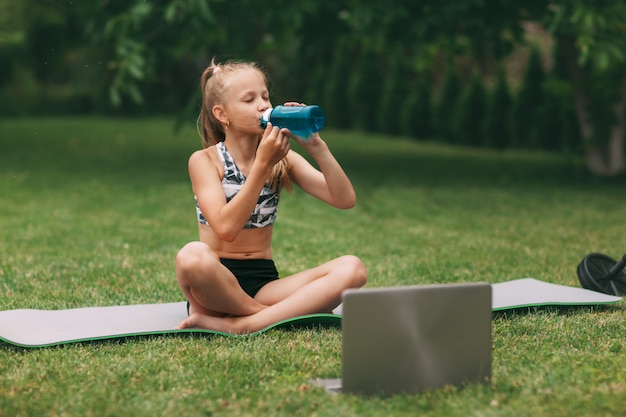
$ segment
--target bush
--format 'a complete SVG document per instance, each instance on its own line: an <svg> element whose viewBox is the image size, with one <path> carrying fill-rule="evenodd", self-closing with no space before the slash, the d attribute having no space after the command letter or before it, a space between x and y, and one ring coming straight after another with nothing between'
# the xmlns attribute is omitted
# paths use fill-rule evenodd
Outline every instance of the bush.
<svg viewBox="0 0 626 417"><path fill-rule="evenodd" d="M401 114L402 114L401 107L407 96L407 73L401 49L396 47L395 52L386 58L390 61L388 66L389 70L383 73L383 77L381 80L383 83L382 94L376 120L378 129L381 132L397 135L401 133L402 129Z"/></svg>
<svg viewBox="0 0 626 417"><path fill-rule="evenodd" d="M347 86L349 82L352 66L352 57L349 49L344 41L336 49L323 86L323 105L324 109L327 114L328 122L334 127L341 129L346 129L350 127L352 118L349 109L349 98Z"/></svg>
<svg viewBox="0 0 626 417"><path fill-rule="evenodd" d="M471 78L468 85L463 92L459 100L455 115L454 127L459 143L477 147L483 143L482 132L482 126L485 115L485 90L483 86L481 78L475 73Z"/></svg>
<svg viewBox="0 0 626 417"><path fill-rule="evenodd" d="M367 50L362 53L358 64L352 66L353 70L353 75L350 80L348 88L349 94L349 107L353 123L351 127L362 130L377 131L376 120L376 114L378 110L378 105L381 95L381 82L382 78L379 66L379 56L371 50Z"/></svg>
<svg viewBox="0 0 626 417"><path fill-rule="evenodd" d="M511 102L510 94L505 71L499 70L496 84L493 90L489 95L487 100L485 117L483 125L483 146L499 149L505 149L509 142L509 136L510 132L509 123L510 119L509 115Z"/></svg>
<svg viewBox="0 0 626 417"><path fill-rule="evenodd" d="M565 67L561 49L556 44L553 50L554 66L549 76L545 77L541 87L541 103L534 109L533 122L529 129L529 142L532 146L547 150L573 152L579 146L580 138L574 107L574 98L569 76ZM532 65L537 66L536 62Z"/></svg>
<svg viewBox="0 0 626 417"><path fill-rule="evenodd" d="M559 103L558 122L560 127L559 134L559 139L560 149L569 153L574 153L580 150L582 141L576 114L574 107L574 95L572 89L571 79L565 64L566 60L563 53L562 49L557 41L553 49L553 59L554 65L551 72L549 80L544 84L544 88L548 93L557 98Z"/></svg>
<svg viewBox="0 0 626 417"><path fill-rule="evenodd" d="M445 74L443 82L440 91L433 107L433 116L434 134L439 137L448 142L454 142L454 130L452 127L452 118L456 111L458 101L461 89L461 82L457 70L452 64L449 64Z"/></svg>
<svg viewBox="0 0 626 417"><path fill-rule="evenodd" d="M430 79L425 75L420 75L416 81L415 86L408 95L402 108L402 133L407 136L415 138L426 138L432 135L431 119L432 115L431 106L431 88Z"/></svg>
<svg viewBox="0 0 626 417"><path fill-rule="evenodd" d="M517 147L531 147L539 145L535 143L531 143L530 136L531 126L536 123L537 111L542 102L544 74L541 62L541 57L539 49L534 45L531 49L525 75L520 89L513 101L511 113L511 132L512 146Z"/></svg>

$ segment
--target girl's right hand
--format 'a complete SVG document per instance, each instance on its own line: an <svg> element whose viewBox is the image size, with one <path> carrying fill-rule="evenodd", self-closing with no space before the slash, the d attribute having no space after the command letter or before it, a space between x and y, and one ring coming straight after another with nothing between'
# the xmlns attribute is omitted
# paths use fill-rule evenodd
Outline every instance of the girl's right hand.
<svg viewBox="0 0 626 417"><path fill-rule="evenodd" d="M262 162L267 163L269 167L272 167L286 156L290 149L289 137L285 134L277 127L272 126L269 122L263 134L257 150L257 158Z"/></svg>

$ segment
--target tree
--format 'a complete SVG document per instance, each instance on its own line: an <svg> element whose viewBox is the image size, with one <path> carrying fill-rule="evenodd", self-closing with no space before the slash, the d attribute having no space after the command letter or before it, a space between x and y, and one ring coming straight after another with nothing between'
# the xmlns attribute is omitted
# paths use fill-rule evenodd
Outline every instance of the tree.
<svg viewBox="0 0 626 417"><path fill-rule="evenodd" d="M624 142L626 134L626 24L626 4L620 1L596 1L562 0L550 7L546 22L555 36L562 51L572 84L574 95L574 106L580 131L586 150L587 165L591 172L599 175L612 176L625 172Z"/></svg>
<svg viewBox="0 0 626 417"><path fill-rule="evenodd" d="M0 0L0 113L7 115L26 114L53 114L70 111L77 112L91 111L95 102L100 102L96 80L101 80L104 72L101 58L97 59L83 39L84 29L81 24L94 8L91 3L83 2L69 6L62 2L27 0L16 2Z"/></svg>
<svg viewBox="0 0 626 417"><path fill-rule="evenodd" d="M620 0L493 0L477 2L445 2L435 1L405 2L401 0L388 0L384 2L373 2L366 0L354 0L351 4L357 12L354 18L370 38L383 38L390 42L397 41L420 44L446 39L452 46L462 42L469 43L476 56L488 62L496 61L510 51L510 44L522 42L523 22L543 23L554 35L563 51L570 74L575 108L589 170L595 174L612 176L625 172L624 139L626 131L626 3Z"/></svg>
<svg viewBox="0 0 626 417"><path fill-rule="evenodd" d="M312 89L301 80L311 80L318 67L322 67L330 61L333 49L328 47L346 27L338 12L339 5L304 0L297 2L278 0L267 6L252 0L229 2L218 0L111 0L97 3L97 11L86 17L87 34L94 46L107 54L109 73L108 82L110 99L116 106L128 102L137 103L158 101L162 92L154 85L171 86L174 82L182 92L196 91L200 74L214 56L222 61L228 59L257 60L270 70L272 95L286 101L301 97ZM169 74L179 74L177 78L171 79ZM278 84L272 80L282 80Z"/></svg>

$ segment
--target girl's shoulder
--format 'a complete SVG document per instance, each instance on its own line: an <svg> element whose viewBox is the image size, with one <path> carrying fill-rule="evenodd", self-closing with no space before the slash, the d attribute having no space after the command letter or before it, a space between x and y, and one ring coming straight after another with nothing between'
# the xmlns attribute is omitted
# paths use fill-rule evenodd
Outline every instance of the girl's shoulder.
<svg viewBox="0 0 626 417"><path fill-rule="evenodd" d="M219 157L218 152L216 145L212 145L208 147L194 152L193 152L189 158L188 165L189 163L189 168L205 169L213 167L217 169L219 173L223 176L224 167Z"/></svg>
<svg viewBox="0 0 626 417"><path fill-rule="evenodd" d="M219 157L217 153L217 149L216 145L211 145L209 147L194 151L190 156L189 159L190 162L212 161L216 159L219 161Z"/></svg>

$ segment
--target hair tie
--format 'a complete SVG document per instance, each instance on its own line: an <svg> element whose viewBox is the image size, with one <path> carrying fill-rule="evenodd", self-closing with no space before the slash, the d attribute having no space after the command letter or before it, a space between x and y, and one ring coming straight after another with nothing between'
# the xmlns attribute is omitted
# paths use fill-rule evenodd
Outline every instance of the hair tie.
<svg viewBox="0 0 626 417"><path fill-rule="evenodd" d="M213 70L213 71L212 75L216 75L221 69L219 66L215 66Z"/></svg>

